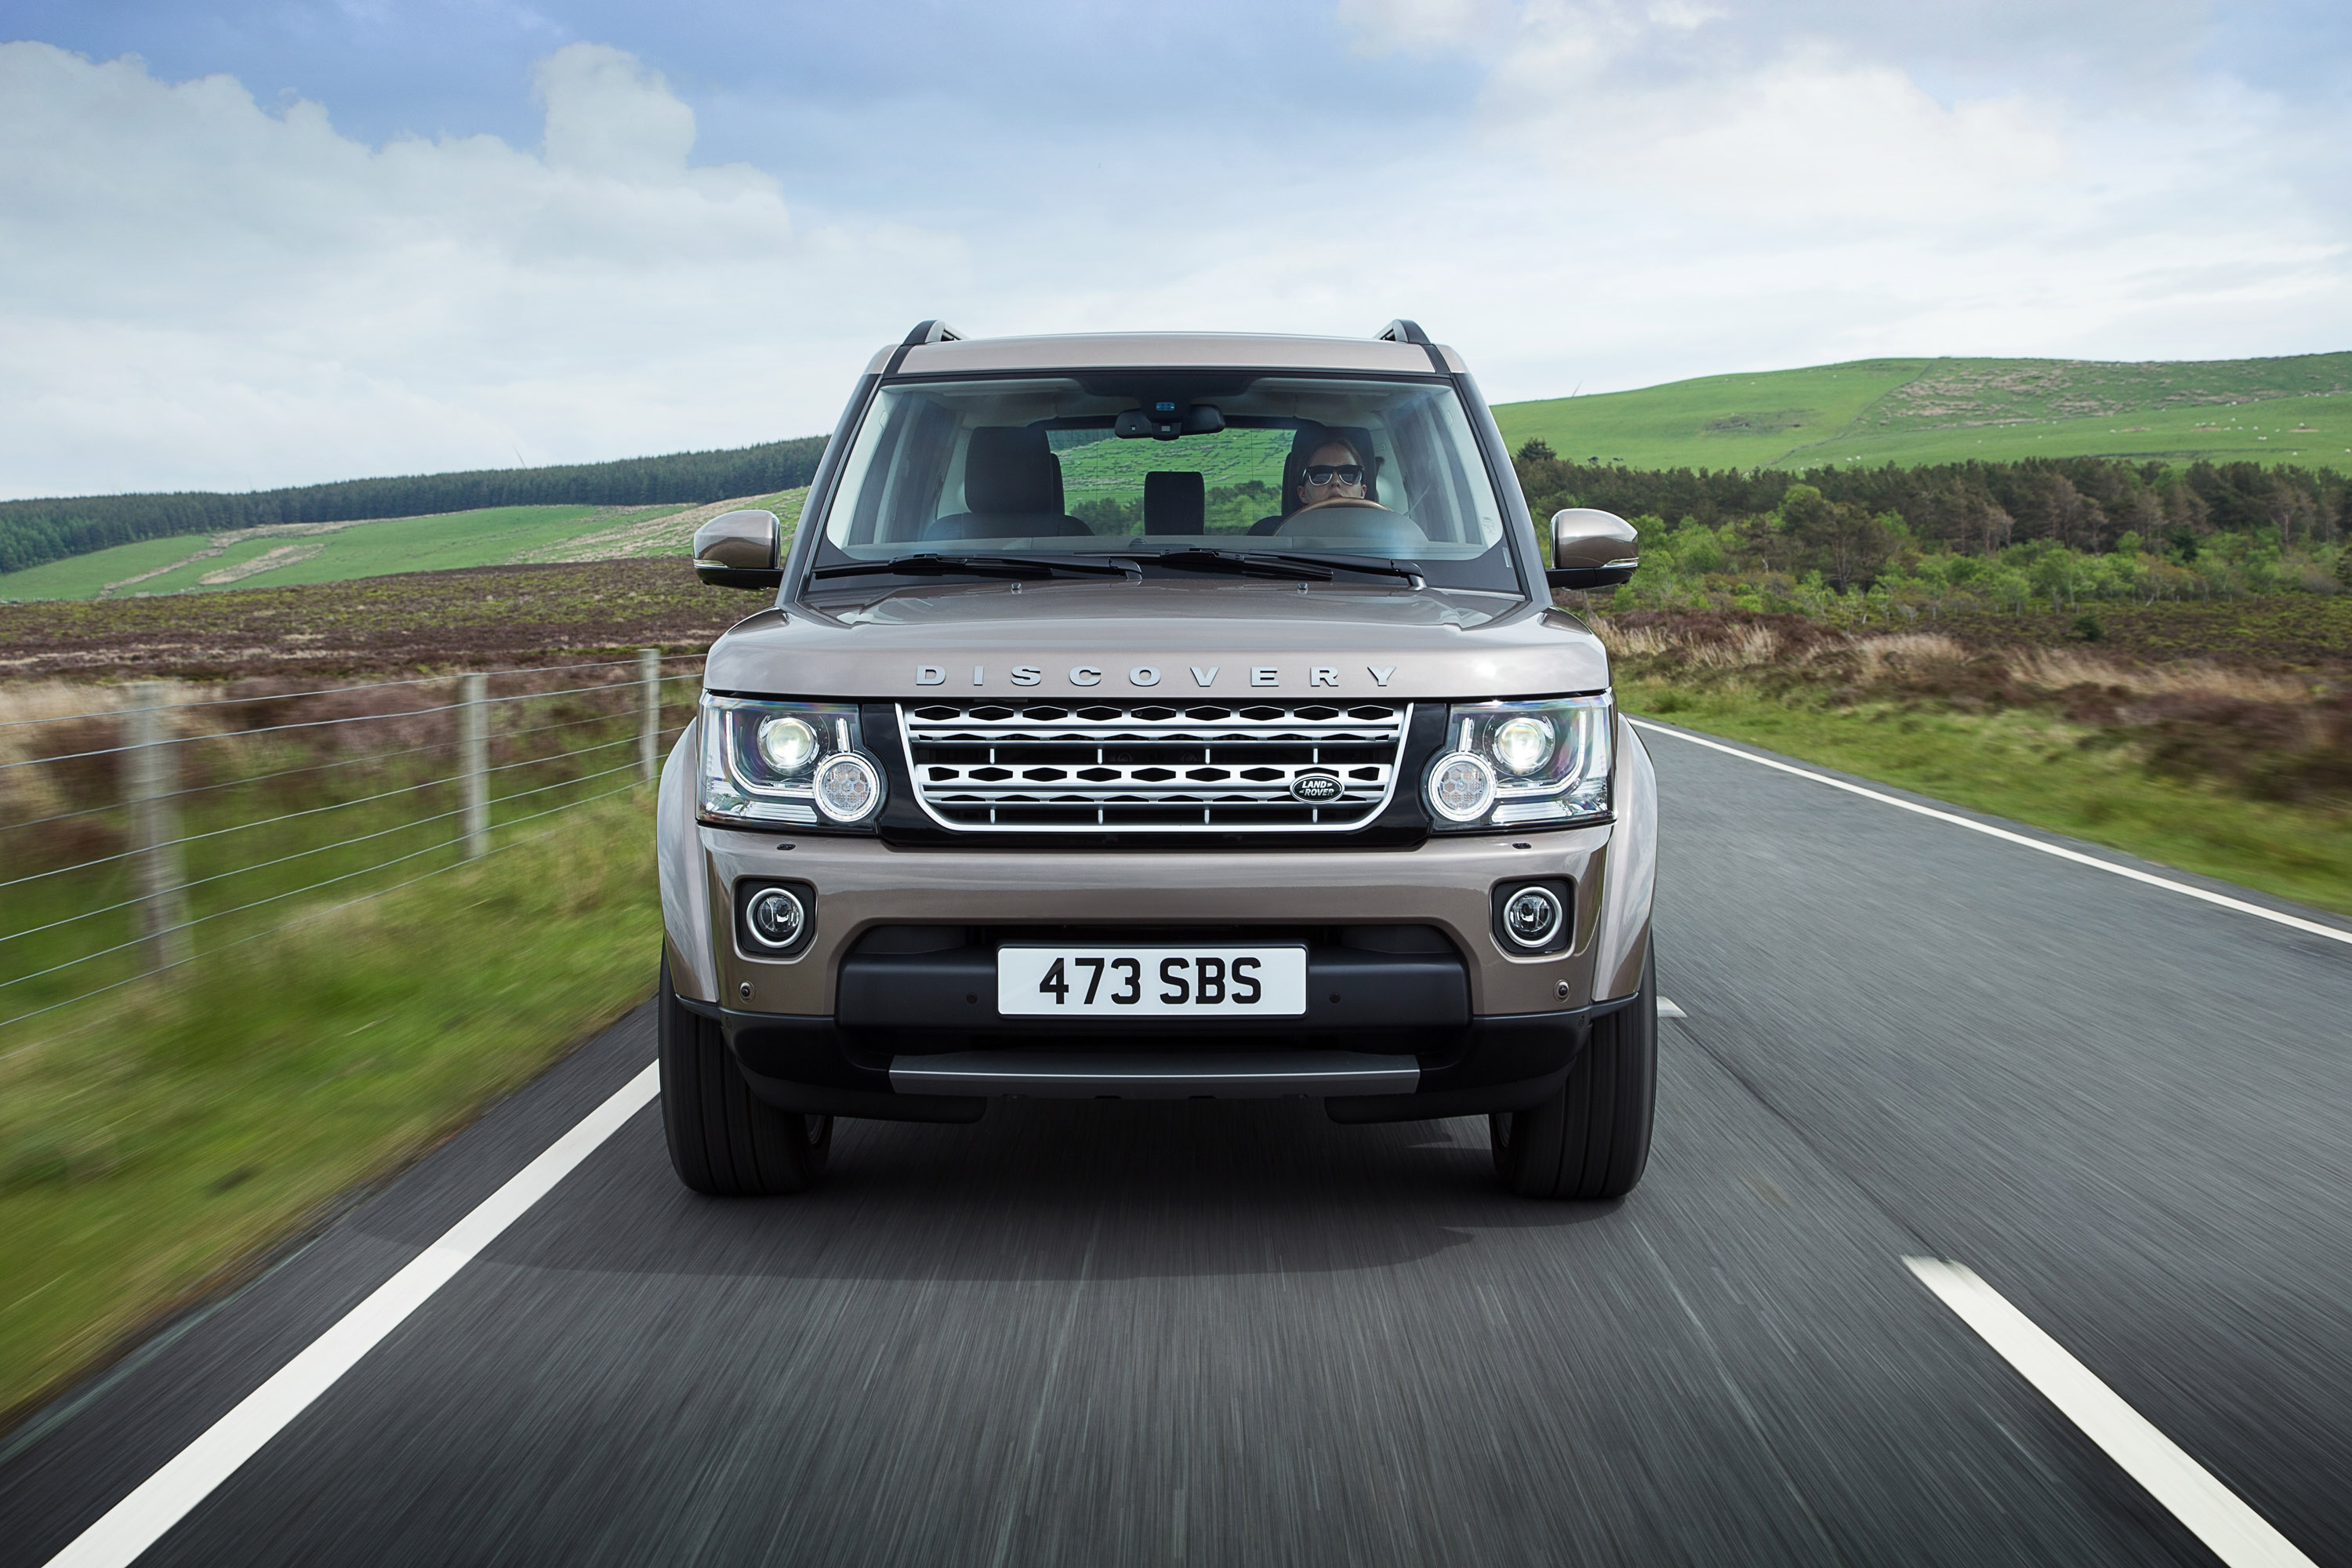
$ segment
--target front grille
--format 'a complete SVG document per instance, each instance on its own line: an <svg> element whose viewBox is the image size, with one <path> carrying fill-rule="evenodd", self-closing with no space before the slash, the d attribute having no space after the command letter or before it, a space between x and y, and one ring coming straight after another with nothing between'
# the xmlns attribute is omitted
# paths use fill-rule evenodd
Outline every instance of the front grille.
<svg viewBox="0 0 2352 1568"><path fill-rule="evenodd" d="M1394 791L1410 706L1381 703L1084 703L974 701L900 707L901 723L916 795L924 811L943 827L973 832L1152 832L1348 831L1376 817ZM1294 787L1310 774L1330 778L1335 784Z"/></svg>

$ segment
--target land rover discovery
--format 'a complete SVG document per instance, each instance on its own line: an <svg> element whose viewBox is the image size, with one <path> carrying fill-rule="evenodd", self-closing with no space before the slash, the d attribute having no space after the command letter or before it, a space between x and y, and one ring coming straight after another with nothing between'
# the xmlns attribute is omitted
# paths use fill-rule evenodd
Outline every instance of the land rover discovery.
<svg viewBox="0 0 2352 1568"><path fill-rule="evenodd" d="M1655 826L1654 773L1614 704L1602 646L1551 594L1623 582L1636 563L1633 530L1597 510L1556 515L1548 566L1498 430L1459 355L1400 321L1375 340L1175 334L966 339L931 321L874 357L826 448L788 547L772 512L733 511L703 525L694 544L701 579L774 596L710 647L698 714L666 763L659 791L661 1100L672 1163L688 1187L717 1194L793 1193L819 1179L836 1116L968 1122L997 1098L1316 1098L1341 1123L1487 1115L1500 1179L1528 1195L1601 1198L1631 1190L1645 1167L1654 1104L1656 1002L1650 934Z"/></svg>

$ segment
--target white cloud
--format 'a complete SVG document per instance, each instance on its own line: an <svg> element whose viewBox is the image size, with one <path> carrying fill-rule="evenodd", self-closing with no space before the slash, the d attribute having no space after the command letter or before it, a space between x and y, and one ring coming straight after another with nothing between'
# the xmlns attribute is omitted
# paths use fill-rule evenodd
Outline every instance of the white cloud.
<svg viewBox="0 0 2352 1568"><path fill-rule="evenodd" d="M537 97L546 109L545 153L548 164L559 170L650 183L674 182L684 176L696 133L693 110L672 96L662 75L643 69L630 54L609 47L574 43L541 61L534 74Z"/></svg>
<svg viewBox="0 0 2352 1568"><path fill-rule="evenodd" d="M1110 233L1080 209L1045 253L1084 258L1045 289L981 247L982 292L1032 330L1176 325L1366 331L1391 314L1411 314L1468 353L1491 396L1520 398L1851 357L1954 353L2178 357L2308 352L2352 342L2351 245L2340 188L2284 161L2315 158L2313 135L2282 135L2278 105L2235 84L2186 72L2179 43L2117 51L2114 74L2063 69L2115 16L2088 5L1989 0L1930 25L1838 0L1762 6L1682 0L1527 0L1507 7L1446 0L1348 0L1339 13L1366 47L1486 74L1476 113L1440 137L1332 142L1349 196L1309 218L1282 189L1297 163L1272 164L1263 184L1227 166L1213 190L1154 182L1164 209L1148 230ZM2191 37L2201 0L2158 0ZM1931 82L1913 62L1924 40L1953 74Z"/></svg>
<svg viewBox="0 0 2352 1568"><path fill-rule="evenodd" d="M41 44L0 45L0 489L17 495L165 486L245 487L447 467L578 459L754 441L828 427L850 377L906 306L962 271L961 242L901 226L798 231L774 180L752 167L692 165L693 114L621 50L573 44L541 61L536 83L548 116L543 156L488 137L362 144L336 133L322 106L300 101L270 114L228 77L161 83L132 58L97 64Z"/></svg>
<svg viewBox="0 0 2352 1568"><path fill-rule="evenodd" d="M0 46L0 492L244 485L727 445L828 428L856 367L918 317L940 313L974 332L1211 328L1362 333L1410 314L1469 354L1491 396L1528 397L1852 357L1958 353L2181 358L2303 352L2352 343L2352 234L2341 181L2343 129L2191 64L2204 0L2160 0L2170 41L2100 56L2095 37L2115 16L2084 0L1987 0L1940 19L1843 0L1342 0L1328 67L1428 94L1410 113L1313 124L1219 120L1145 159L1131 135L1055 120L992 90L891 100L831 128L860 209L812 223L758 166L695 162L695 115L660 77L618 48L572 44L538 66L544 139L535 151L491 137L357 142L311 102L266 111L232 79L159 82L135 58L96 63L39 45ZM944 195L968 215L969 239L919 225ZM1484 82L1473 110L1442 109L1462 82Z"/></svg>
<svg viewBox="0 0 2352 1568"><path fill-rule="evenodd" d="M1566 330L1494 333L1489 389L1515 395L1557 395L1575 376L1599 387L1641 384L1686 374L1882 354L1980 353L2147 357L2310 352L2352 340L2351 244L2340 191L2302 180L2281 160L2277 106L2232 84L2170 76L2154 50L2127 61L2137 93L2007 82L1975 95L1936 95L1895 56L1903 38L1853 26L1831 5L1773 9L1817 26L1765 27L1759 13L1664 11L1601 0L1528 0L1493 58L1482 114L1483 177L1454 185L1453 201L1507 228L1515 258L1481 313L1573 323ZM2033 22L2006 3L1981 5L1976 23L2061 48L2063 26L2090 21L2079 5Z"/></svg>
<svg viewBox="0 0 2352 1568"><path fill-rule="evenodd" d="M1486 39L1507 24L1510 15L1509 0L1337 0L1337 19L1356 34L1360 47L1370 52L1413 51L1460 47Z"/></svg>

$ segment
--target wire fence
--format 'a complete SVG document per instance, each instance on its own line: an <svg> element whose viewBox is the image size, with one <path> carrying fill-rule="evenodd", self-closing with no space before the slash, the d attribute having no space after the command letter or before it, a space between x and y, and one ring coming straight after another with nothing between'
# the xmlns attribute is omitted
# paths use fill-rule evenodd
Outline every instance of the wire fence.
<svg viewBox="0 0 2352 1568"><path fill-rule="evenodd" d="M167 682L134 682L122 707L0 721L0 1035L134 983L476 862L496 851L565 830L560 814L652 784L662 752L692 717L699 670L666 670L657 649L627 658L179 701ZM41 725L58 726L63 749L43 742ZM349 707L363 710L308 716L303 706ZM551 676L608 674L545 687ZM514 828L546 822L541 832L519 837Z"/></svg>

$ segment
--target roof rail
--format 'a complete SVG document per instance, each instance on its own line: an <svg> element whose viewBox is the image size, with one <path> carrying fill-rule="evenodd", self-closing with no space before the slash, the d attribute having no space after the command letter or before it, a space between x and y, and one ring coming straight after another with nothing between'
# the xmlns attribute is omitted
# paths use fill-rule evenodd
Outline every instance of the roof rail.
<svg viewBox="0 0 2352 1568"><path fill-rule="evenodd" d="M942 321L932 319L919 322L902 341L902 347L919 346L944 342L962 341L962 336Z"/></svg>
<svg viewBox="0 0 2352 1568"><path fill-rule="evenodd" d="M1400 318L1392 321L1378 335L1377 341L1387 341L1411 344L1428 345L1432 341L1415 321Z"/></svg>

